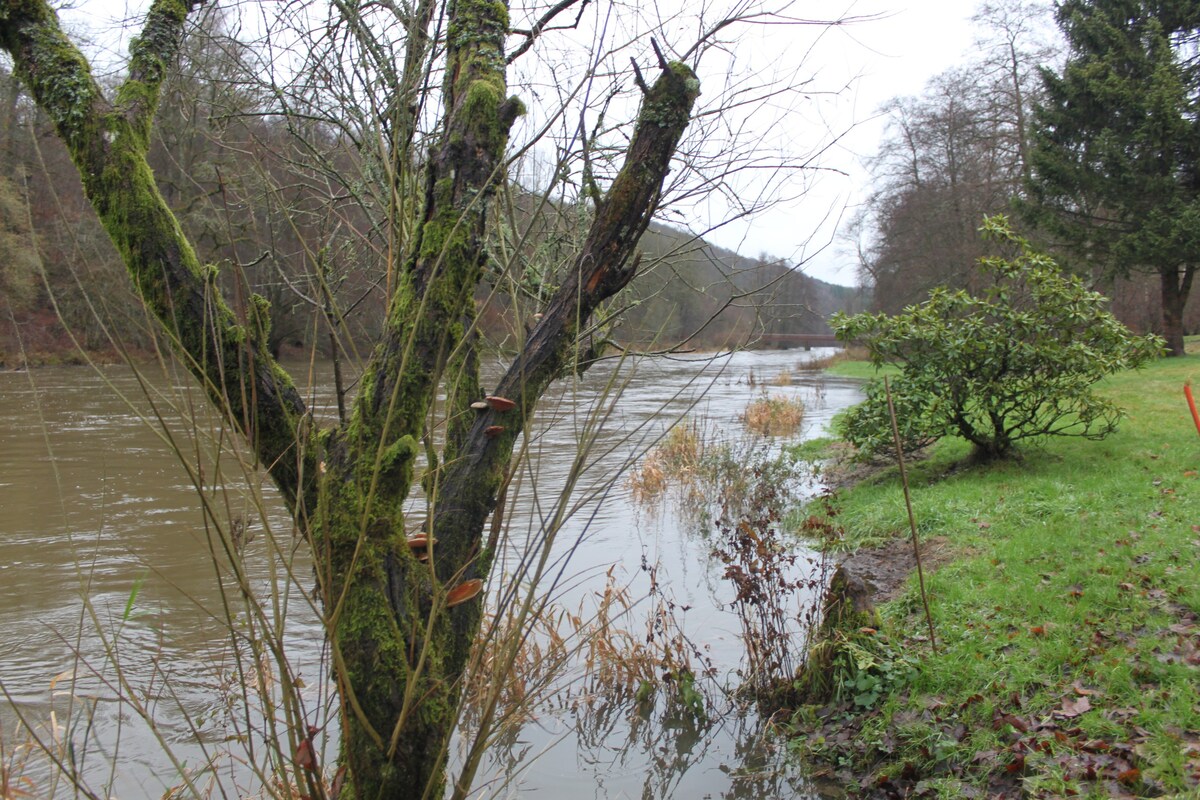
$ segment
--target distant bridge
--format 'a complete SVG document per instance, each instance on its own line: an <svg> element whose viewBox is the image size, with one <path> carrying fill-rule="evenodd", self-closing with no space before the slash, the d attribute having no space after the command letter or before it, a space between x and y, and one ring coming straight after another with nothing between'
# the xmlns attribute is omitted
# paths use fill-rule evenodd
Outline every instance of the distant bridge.
<svg viewBox="0 0 1200 800"><path fill-rule="evenodd" d="M845 347L833 334L780 334L764 333L759 338L759 343L766 345L772 345L788 347L801 347L808 349L815 347Z"/></svg>

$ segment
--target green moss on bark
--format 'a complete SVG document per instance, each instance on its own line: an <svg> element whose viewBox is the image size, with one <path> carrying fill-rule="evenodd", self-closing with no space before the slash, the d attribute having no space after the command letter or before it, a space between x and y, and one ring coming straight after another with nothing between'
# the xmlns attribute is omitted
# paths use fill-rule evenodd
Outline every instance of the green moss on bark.
<svg viewBox="0 0 1200 800"><path fill-rule="evenodd" d="M145 156L159 86L177 43L189 0L155 0L144 33L134 42L130 78L108 106L78 53L65 41L43 0L4 0L0 39L67 141L88 193L148 308L156 314L216 404L241 426L295 509L304 501L343 701L343 759L350 768L347 796L386 797L441 796L444 745L450 737L464 665L479 627L482 599L445 609L446 592L461 580L487 574L480 559L481 534L533 401L558 373L575 338L579 296L563 293L564 322L547 348L560 362L540 365L528 392L518 385L503 392L523 401L519 412L474 414L466 405L482 394L472 342L473 294L483 269L488 197L503 175L507 132L523 106L507 94L503 45L509 24L506 4L489 0L452 0L447 35L445 91L447 116L438 146L429 154L430 192L411 259L401 271L382 341L363 376L360 394L347 424L333 432L316 432L295 389L268 352L269 304L255 296L241 320L220 297L215 268L202 266L156 187ZM626 167L606 202L607 213L578 272L593 262L605 265L575 289L588 300L583 317L633 275L624 262L649 219L699 85L691 71L681 64L666 69L643 106ZM404 506L440 384L448 390L452 420L441 466L432 453L431 528L438 539L431 565L418 562L407 544ZM318 475L320 489L309 494L301 479ZM485 425L503 425L500 436L483 437Z"/></svg>

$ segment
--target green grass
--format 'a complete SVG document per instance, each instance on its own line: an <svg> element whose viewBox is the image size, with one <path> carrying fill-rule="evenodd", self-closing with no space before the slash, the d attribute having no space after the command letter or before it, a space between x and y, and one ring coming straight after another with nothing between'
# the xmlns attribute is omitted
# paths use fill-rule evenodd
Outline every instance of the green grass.
<svg viewBox="0 0 1200 800"><path fill-rule="evenodd" d="M831 447L839 441L830 437L814 437L794 444L786 445L785 449L792 458L798 460L816 461L828 457Z"/></svg>
<svg viewBox="0 0 1200 800"><path fill-rule="evenodd" d="M1200 508L1200 440L1181 391L1185 381L1200 381L1200 357L1190 356L1105 380L1101 389L1129 412L1118 433L1101 442L1059 438L1024 450L1020 461L968 467L966 444L947 440L908 470L921 537L939 537L957 556L926 580L941 652L930 656L915 587L882 609L894 641L923 656L919 678L868 714L846 714L859 738L840 746L796 739L804 753L866 775L919 776L945 797L957 789L937 789L936 781L993 788L1007 780L1031 796L1200 796ZM892 467L842 494L838 521L850 542L860 546L907 534L908 523L897 473ZM1092 708L1074 715L1084 698Z"/></svg>
<svg viewBox="0 0 1200 800"><path fill-rule="evenodd" d="M870 362L864 361L851 360L847 361L836 361L824 371L828 374L840 377L867 379L889 375L899 374L900 370L896 367L889 365L877 369Z"/></svg>

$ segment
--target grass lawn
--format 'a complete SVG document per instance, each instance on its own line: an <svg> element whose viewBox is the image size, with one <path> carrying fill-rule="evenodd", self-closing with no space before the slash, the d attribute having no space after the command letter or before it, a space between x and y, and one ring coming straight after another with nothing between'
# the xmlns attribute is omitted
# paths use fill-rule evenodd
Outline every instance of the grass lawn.
<svg viewBox="0 0 1200 800"><path fill-rule="evenodd" d="M882 607L886 643L864 671L888 678L880 691L856 697L850 685L837 703L797 711L793 746L816 768L862 795L889 797L1200 797L1200 440L1182 392L1185 381L1200 382L1200 356L1193 355L1104 380L1101 390L1129 412L1118 433L1101 442L1055 438L1023 449L1021 460L968 467L966 443L946 440L908 469L919 533L955 555L926 580L940 652L931 654L915 578L900 598ZM866 546L909 533L898 472L892 467L840 494L838 522L852 546ZM915 676L905 683L888 661L918 663ZM836 374L874 374L870 365L842 363Z"/></svg>
<svg viewBox="0 0 1200 800"><path fill-rule="evenodd" d="M888 365L878 369L866 361L849 360L845 361L836 361L829 366L825 373L840 377L867 379L878 376L899 374L900 370L896 367Z"/></svg>

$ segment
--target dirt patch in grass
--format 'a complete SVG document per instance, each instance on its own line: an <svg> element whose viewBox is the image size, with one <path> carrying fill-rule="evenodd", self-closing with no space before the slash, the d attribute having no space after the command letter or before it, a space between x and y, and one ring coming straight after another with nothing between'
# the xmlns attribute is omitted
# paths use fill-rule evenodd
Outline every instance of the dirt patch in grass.
<svg viewBox="0 0 1200 800"><path fill-rule="evenodd" d="M916 559L911 542L908 538L898 538L878 547L860 549L843 561L842 566L849 572L865 581L871 593L872 602L879 603L893 600L903 592L908 577L916 571ZM921 543L920 550L923 570L928 575L944 564L962 555L953 549L945 537L935 537Z"/></svg>

